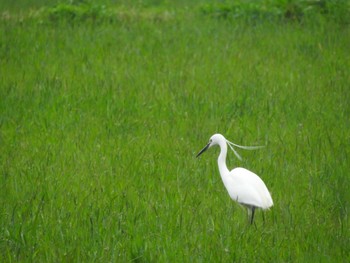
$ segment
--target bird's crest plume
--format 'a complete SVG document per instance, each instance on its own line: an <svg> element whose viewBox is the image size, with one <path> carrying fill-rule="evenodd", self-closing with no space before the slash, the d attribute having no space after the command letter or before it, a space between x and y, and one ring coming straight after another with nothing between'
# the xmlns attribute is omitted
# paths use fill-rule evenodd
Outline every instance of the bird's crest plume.
<svg viewBox="0 0 350 263"><path fill-rule="evenodd" d="M266 146L242 146L231 142L226 139L226 141L230 148L234 153L238 159L242 161L242 158L234 148L235 147L247 150L253 150L260 149Z"/></svg>

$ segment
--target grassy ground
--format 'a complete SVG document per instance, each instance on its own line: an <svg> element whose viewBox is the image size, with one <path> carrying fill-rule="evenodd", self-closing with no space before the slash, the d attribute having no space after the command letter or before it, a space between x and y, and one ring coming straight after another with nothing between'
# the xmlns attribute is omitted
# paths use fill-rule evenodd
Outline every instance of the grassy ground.
<svg viewBox="0 0 350 263"><path fill-rule="evenodd" d="M101 23L60 21L33 18L26 21L6 15L0 25L0 192L0 262L6 262L229 262L346 262L350 261L349 228L349 134L350 33L348 27L333 23L312 22L250 23L238 20L218 20L199 15L185 9L180 12L122 16L118 21ZM195 155L215 132L223 133L230 141L246 145L266 144L267 148L252 152L239 151L245 159L241 163L229 152L229 167L243 166L259 174L268 186L276 205L262 217L262 211L256 214L256 227L249 226L245 210L231 201L221 181L216 162L219 149L211 149L198 160Z"/></svg>

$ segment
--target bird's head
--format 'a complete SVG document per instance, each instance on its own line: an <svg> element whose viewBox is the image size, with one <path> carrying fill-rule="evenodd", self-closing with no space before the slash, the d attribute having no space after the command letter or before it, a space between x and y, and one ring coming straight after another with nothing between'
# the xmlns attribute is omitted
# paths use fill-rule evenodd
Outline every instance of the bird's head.
<svg viewBox="0 0 350 263"><path fill-rule="evenodd" d="M242 148L240 149L252 150L259 149L265 146L244 146L233 143L227 140L223 135L219 134L214 134L209 140L208 144L198 153L196 157L200 156L201 154L211 147L215 145L219 145L221 147L225 144L227 143L230 148L234 153L237 157L238 159L242 160L241 156L240 156L234 148L235 147Z"/></svg>
<svg viewBox="0 0 350 263"><path fill-rule="evenodd" d="M223 135L219 134L214 134L209 140L208 144L198 153L196 157L198 157L204 152L208 149L213 146L218 145L223 142L226 143L226 140Z"/></svg>

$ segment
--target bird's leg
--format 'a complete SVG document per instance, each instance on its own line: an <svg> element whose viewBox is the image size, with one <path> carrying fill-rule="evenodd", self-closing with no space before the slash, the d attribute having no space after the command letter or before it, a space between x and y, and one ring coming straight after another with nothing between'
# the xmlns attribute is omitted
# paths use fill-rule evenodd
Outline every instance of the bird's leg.
<svg viewBox="0 0 350 263"><path fill-rule="evenodd" d="M247 206L247 217L249 223L251 219L251 210L249 206Z"/></svg>
<svg viewBox="0 0 350 263"><path fill-rule="evenodd" d="M254 215L255 211L255 207L253 206L252 205L251 212L251 222L249 223L253 224Z"/></svg>
<svg viewBox="0 0 350 263"><path fill-rule="evenodd" d="M264 211L262 214L264 224L265 224L265 220Z"/></svg>

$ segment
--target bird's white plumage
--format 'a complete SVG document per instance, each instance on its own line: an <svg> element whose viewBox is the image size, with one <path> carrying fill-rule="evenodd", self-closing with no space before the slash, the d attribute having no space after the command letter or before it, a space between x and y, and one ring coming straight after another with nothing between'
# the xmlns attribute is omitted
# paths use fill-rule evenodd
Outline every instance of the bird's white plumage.
<svg viewBox="0 0 350 263"><path fill-rule="evenodd" d="M226 165L227 145L229 143L235 146L239 146L227 141L223 135L219 134L214 134L210 139L206 147L198 153L197 157L209 148L215 145L219 145L221 150L218 159L218 165L221 177L230 197L235 201L246 206L252 210L252 215L251 222L253 221L254 209L256 208L267 209L271 207L273 203L271 196L265 184L259 176L252 172L244 168L239 167L229 171ZM250 147L240 146L240 147L247 149L252 149L257 147Z"/></svg>
<svg viewBox="0 0 350 263"><path fill-rule="evenodd" d="M266 209L272 206L273 202L269 192L266 186L262 180L257 175L250 171L244 168L238 167L229 172L223 181L228 192L231 198L239 203L251 206L260 207L258 208Z"/></svg>

